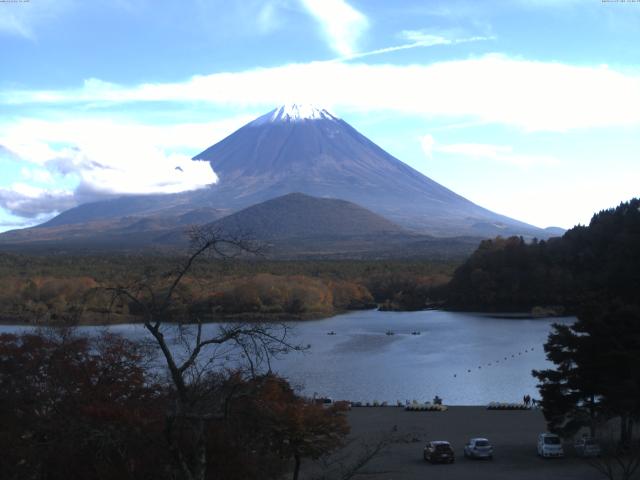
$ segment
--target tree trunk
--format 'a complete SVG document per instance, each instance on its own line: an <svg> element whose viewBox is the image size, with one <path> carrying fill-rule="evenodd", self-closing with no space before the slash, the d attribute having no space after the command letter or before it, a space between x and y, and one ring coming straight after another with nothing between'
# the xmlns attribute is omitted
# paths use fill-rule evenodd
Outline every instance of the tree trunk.
<svg viewBox="0 0 640 480"><path fill-rule="evenodd" d="M295 454L294 457L295 463L293 475L293 480L298 480L300 467L301 465L301 458L299 454Z"/></svg>
<svg viewBox="0 0 640 480"><path fill-rule="evenodd" d="M620 434L620 442L622 446L626 446L630 443L630 439L629 435L630 431L629 416L626 414L621 414L620 418L621 422L620 429L621 429Z"/></svg>
<svg viewBox="0 0 640 480"><path fill-rule="evenodd" d="M194 432L196 436L196 442L194 460L194 469L193 480L205 480L207 468L206 441L206 427L204 419L199 419L194 421Z"/></svg>
<svg viewBox="0 0 640 480"><path fill-rule="evenodd" d="M590 416L590 423L589 427L590 431L590 436L593 438L597 437L596 436L596 429L597 415L595 405L595 397L593 394L591 397L591 402L590 400L591 405L589 410Z"/></svg>
<svg viewBox="0 0 640 480"><path fill-rule="evenodd" d="M175 417L173 413L169 413L166 415L165 426L165 435L169 450L173 456L175 468L174 473L174 478L180 478L186 480L193 480L190 467L183 455L180 447L176 442L174 438L174 429Z"/></svg>

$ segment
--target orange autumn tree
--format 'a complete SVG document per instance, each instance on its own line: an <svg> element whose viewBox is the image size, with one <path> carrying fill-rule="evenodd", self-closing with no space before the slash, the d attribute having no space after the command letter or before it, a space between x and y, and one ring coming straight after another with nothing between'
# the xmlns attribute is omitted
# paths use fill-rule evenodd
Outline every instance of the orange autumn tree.
<svg viewBox="0 0 640 480"><path fill-rule="evenodd" d="M237 408L242 409L244 421L249 421L259 431L268 432L268 441L275 452L282 458L294 459L293 480L298 479L302 458L317 459L334 451L344 444L344 439L350 430L345 414L346 404L340 403L327 407L296 395L287 381L272 374L252 380L256 388L255 395L247 396L247 401L238 403Z"/></svg>

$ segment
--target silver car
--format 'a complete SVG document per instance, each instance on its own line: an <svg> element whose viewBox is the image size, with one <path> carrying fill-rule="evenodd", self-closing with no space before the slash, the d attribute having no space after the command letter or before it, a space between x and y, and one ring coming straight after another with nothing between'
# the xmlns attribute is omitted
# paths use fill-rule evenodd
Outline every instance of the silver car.
<svg viewBox="0 0 640 480"><path fill-rule="evenodd" d="M478 458L493 459L493 448L489 441L485 438L471 438L465 446L464 449L464 453L465 457L470 458Z"/></svg>

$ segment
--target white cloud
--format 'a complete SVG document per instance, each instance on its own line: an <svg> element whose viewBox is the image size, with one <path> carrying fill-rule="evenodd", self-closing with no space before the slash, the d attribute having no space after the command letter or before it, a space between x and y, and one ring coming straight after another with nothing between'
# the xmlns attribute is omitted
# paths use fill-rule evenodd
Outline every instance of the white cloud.
<svg viewBox="0 0 640 480"><path fill-rule="evenodd" d="M435 140L432 135L428 134L422 137L421 141L421 145L424 152L427 157L430 158L432 157L434 147L435 143Z"/></svg>
<svg viewBox="0 0 640 480"><path fill-rule="evenodd" d="M54 121L24 119L0 128L0 145L14 154L14 157L39 167L20 169L25 180L48 182L54 176L73 176L79 183L75 190L66 190L38 188L21 183L0 189L0 206L17 215L30 217L63 210L84 202L115 195L132 194L175 193L200 188L216 182L217 178L207 162L193 162L190 155L182 153L187 148L194 154L219 140L254 117L243 116L216 122L167 126L153 126L118 122L99 119L85 119Z"/></svg>
<svg viewBox="0 0 640 480"><path fill-rule="evenodd" d="M70 10L74 4L74 0L38 0L36 1L14 2L5 2L2 6L2 13L0 16L0 34L4 34L21 37L26 39L33 40L37 39L37 31L41 26L51 22L64 13Z"/></svg>
<svg viewBox="0 0 640 480"><path fill-rule="evenodd" d="M49 171L42 169L31 169L24 167L21 170L21 176L27 180L31 180L40 183L53 183L54 180L53 177Z"/></svg>
<svg viewBox="0 0 640 480"><path fill-rule="evenodd" d="M282 26L282 14L281 10L288 4L282 0L270 0L265 2L259 7L257 15L255 18L258 29L261 33L266 34L276 30Z"/></svg>
<svg viewBox="0 0 640 480"><path fill-rule="evenodd" d="M415 44L421 44L426 46L446 44L450 44L456 42L456 39L447 37L442 35L436 35L424 30L404 30L400 32L400 37Z"/></svg>
<svg viewBox="0 0 640 480"><path fill-rule="evenodd" d="M558 159L549 155L523 154L515 152L512 146L480 143L448 144L441 144L436 142L432 135L426 134L421 140L423 150L426 156L430 158L433 156L434 152L447 154L462 157L466 160L485 160L524 168L536 166L553 166L559 163Z"/></svg>
<svg viewBox="0 0 640 480"><path fill-rule="evenodd" d="M37 188L27 184L21 183L16 183L7 188L0 188L0 206L15 215L28 218L35 218L39 217L43 214L63 211L76 205L73 192L60 189L45 189Z"/></svg>
<svg viewBox="0 0 640 480"><path fill-rule="evenodd" d="M301 0L304 6L320 23L329 41L331 48L339 54L344 56L348 56L355 53L358 40L367 29L369 24L367 17L343 0Z"/></svg>
<svg viewBox="0 0 640 480"><path fill-rule="evenodd" d="M10 12L5 12L5 14L0 17L0 33L3 33L17 36L32 40L34 37L31 28L17 17L17 16Z"/></svg>
<svg viewBox="0 0 640 480"><path fill-rule="evenodd" d="M29 91L0 93L0 102L10 104L33 102L43 103L86 102L141 102L148 101L191 102L196 101L227 105L259 105L265 108L294 99L299 102L323 105L335 110L386 111L443 118L470 120L513 126L528 131L565 131L573 129L633 125L640 125L640 78L638 74L626 73L604 66L576 66L552 62L531 61L494 54L470 59L438 62L426 65L401 65L330 62L316 62L193 77L181 83L144 84L132 87L123 87L94 80L75 91Z"/></svg>

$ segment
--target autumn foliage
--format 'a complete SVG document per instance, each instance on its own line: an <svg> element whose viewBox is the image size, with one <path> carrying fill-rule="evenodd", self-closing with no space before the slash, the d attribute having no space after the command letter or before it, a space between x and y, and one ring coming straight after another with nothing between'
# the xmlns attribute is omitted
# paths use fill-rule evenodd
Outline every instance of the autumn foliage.
<svg viewBox="0 0 640 480"><path fill-rule="evenodd" d="M275 320L316 318L356 309L373 308L378 304L387 309L412 310L424 308L431 300L433 288L448 282L453 265L416 261L412 262L346 261L292 261L236 262L204 261L195 266L182 281L176 294L168 320L178 321L180 317L196 315L203 320L233 318L242 316ZM169 257L79 256L54 255L49 257L11 255L0 253L0 322L43 325L106 324L139 321L141 313L129 301L114 302L104 288L114 284L133 284L143 278L155 279L154 289L160 293L163 289L161 273L171 269L176 260Z"/></svg>
<svg viewBox="0 0 640 480"><path fill-rule="evenodd" d="M227 313L257 312L267 314L316 314L325 315L342 310L364 308L372 308L374 299L365 287L351 282L319 279L299 275L291 276L279 276L268 274L259 274L254 276L227 280L216 286L216 290L209 296L207 300L212 311Z"/></svg>
<svg viewBox="0 0 640 480"><path fill-rule="evenodd" d="M176 470L166 436L167 412L175 402L172 388L154 375L153 351L142 345L112 334L84 337L68 330L0 336L0 479L39 478L52 480L166 479L173 478ZM339 448L349 429L341 407L325 408L297 395L285 380L271 374L246 377L237 372L211 372L199 386L204 391L212 413L224 412L207 423L207 479L278 479L295 469L303 458L317 458ZM188 446L190 429L184 429L182 441Z"/></svg>
<svg viewBox="0 0 640 480"><path fill-rule="evenodd" d="M162 428L160 414L163 402L160 387L149 380L142 365L145 353L139 345L116 336L106 334L93 338L77 337L66 332L55 334L0 335L0 465L0 478L26 478L71 479L152 478L157 477L159 465L153 458Z"/></svg>

